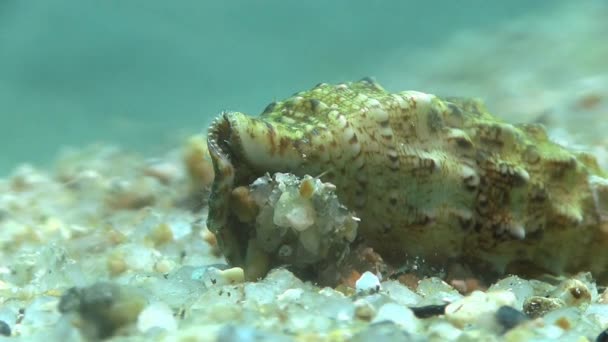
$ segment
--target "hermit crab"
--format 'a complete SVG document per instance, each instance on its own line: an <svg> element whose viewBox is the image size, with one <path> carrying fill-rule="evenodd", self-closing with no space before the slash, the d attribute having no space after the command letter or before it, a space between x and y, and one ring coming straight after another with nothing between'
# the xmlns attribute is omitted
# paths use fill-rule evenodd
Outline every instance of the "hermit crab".
<svg viewBox="0 0 608 342"><path fill-rule="evenodd" d="M270 267L297 263L297 258L286 259L284 244L295 247L302 241L292 238L299 230L286 224L276 231L277 242L270 247L259 241L272 237L274 233L260 233L260 225L277 224L260 218L265 206L276 206L271 197L291 191L285 187L278 193L279 182L272 178L274 173L294 175L291 186L301 190L306 179L319 180L320 193L335 191L337 207L342 220L318 239L328 242L333 231L339 236L326 245L319 258L307 258L308 265L318 270L326 258L333 258L334 268L353 243L372 247L389 264L398 265L410 258L419 258L440 267L456 261L494 274L547 272L558 274L566 272L590 271L600 279L608 281L608 177L590 154L569 149L552 141L540 124L509 124L490 114L478 100L437 96L415 91L389 93L370 78L357 82L332 85L323 83L284 100L269 104L260 116L253 117L237 112L224 112L209 127L208 145L216 173L209 204L208 228L217 235L221 249L230 263L252 269L251 277L263 275ZM316 201L312 212L313 221L323 202L310 196L310 201ZM260 177L266 177L267 192L255 192L260 185Z"/></svg>

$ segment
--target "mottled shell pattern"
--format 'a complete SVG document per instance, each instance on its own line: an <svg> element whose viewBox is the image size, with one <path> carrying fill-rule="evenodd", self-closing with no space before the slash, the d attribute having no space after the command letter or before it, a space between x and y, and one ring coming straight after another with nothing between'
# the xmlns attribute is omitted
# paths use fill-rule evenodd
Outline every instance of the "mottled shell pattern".
<svg viewBox="0 0 608 342"><path fill-rule="evenodd" d="M237 221L230 205L230 191L239 186L246 186L264 173L287 172L300 176L312 175L337 185L338 198L360 217L359 240L371 247L389 262L397 265L409 258L418 257L433 265L444 266L453 261L464 262L473 267L498 273L526 273L533 269L556 273L590 271L603 280L608 277L608 179L593 157L585 153L572 151L551 141L542 126L537 124L511 125L489 114L478 100L442 97L414 91L389 93L373 80L365 79L357 82L334 85L322 83L310 90L298 93L283 101L271 103L259 117L250 117L238 112L223 113L209 128L208 143L216 174L211 196L208 226L217 236L221 247L229 262L238 265L245 263L249 241L254 238L250 229Z"/></svg>

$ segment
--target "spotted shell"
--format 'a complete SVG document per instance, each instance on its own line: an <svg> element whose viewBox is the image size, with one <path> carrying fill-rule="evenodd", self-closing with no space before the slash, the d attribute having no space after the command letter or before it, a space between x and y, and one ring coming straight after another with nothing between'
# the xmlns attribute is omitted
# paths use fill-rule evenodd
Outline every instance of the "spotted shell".
<svg viewBox="0 0 608 342"><path fill-rule="evenodd" d="M464 262L475 268L498 273L529 273L532 269L553 273L591 271L600 279L608 279L608 196L608 180L591 155L570 150L551 141L542 126L537 124L509 124L489 114L478 100L442 97L414 91L389 93L373 80L365 79L358 82L334 85L324 83L279 102L271 103L257 118L233 111L221 114L209 128L208 143L216 174L211 196L208 226L218 237L221 247L229 262L238 265L246 264L249 242L255 237L250 229L237 221L229 200L232 189L250 184L254 179L268 172L288 172L300 176L309 174L336 185L339 198L360 217L359 236L362 242L372 247L390 263L399 264L409 258L418 257L433 265L444 266L453 261Z"/></svg>

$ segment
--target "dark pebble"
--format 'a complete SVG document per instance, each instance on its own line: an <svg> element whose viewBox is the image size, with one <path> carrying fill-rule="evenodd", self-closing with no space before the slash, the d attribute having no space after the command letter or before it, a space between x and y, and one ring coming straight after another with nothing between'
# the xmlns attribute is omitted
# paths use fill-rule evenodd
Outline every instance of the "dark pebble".
<svg viewBox="0 0 608 342"><path fill-rule="evenodd" d="M414 314L417 318L427 318L431 317L445 314L445 308L446 308L448 304L444 304L440 305L431 305L419 307L410 307Z"/></svg>
<svg viewBox="0 0 608 342"><path fill-rule="evenodd" d="M59 301L58 306L58 311L61 313L65 313L69 312L76 311L80 308L81 300L82 293L80 288L72 287L64 292Z"/></svg>
<svg viewBox="0 0 608 342"><path fill-rule="evenodd" d="M112 315L111 309L120 299L120 289L117 285L107 282L99 282L87 287L80 288L76 287L68 289L61 297L58 306L58 311L63 314L75 312L79 314L90 325L83 325L85 330L85 335L100 338L106 338L112 336L114 332L123 322L116 319Z"/></svg>
<svg viewBox="0 0 608 342"><path fill-rule="evenodd" d="M605 330L599 334L595 341L598 342L608 342L608 329Z"/></svg>
<svg viewBox="0 0 608 342"><path fill-rule="evenodd" d="M0 335L3 336L11 336L11 329L9 325L5 322L1 320L0 321Z"/></svg>
<svg viewBox="0 0 608 342"><path fill-rule="evenodd" d="M497 322L505 328L505 330L509 330L522 323L529 319L524 313L512 307L508 306L501 306L496 313L496 318Z"/></svg>

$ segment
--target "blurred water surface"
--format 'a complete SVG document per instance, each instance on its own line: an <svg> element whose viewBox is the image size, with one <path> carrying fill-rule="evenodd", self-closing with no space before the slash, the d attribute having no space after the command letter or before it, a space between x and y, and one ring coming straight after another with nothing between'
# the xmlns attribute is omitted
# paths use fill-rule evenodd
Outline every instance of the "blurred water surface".
<svg viewBox="0 0 608 342"><path fill-rule="evenodd" d="M317 83L355 80L368 75L385 75L393 69L406 76L391 80L389 90L417 89L416 84L407 79L408 70L416 71L418 62L405 66L395 62L395 54L407 54L423 50L430 52L458 32L490 30L497 25L531 13L541 16L559 1L496 1L478 0L456 1L380 1L358 0L321 1L288 1L118 0L0 0L0 175L7 173L19 162L30 162L40 165L48 164L62 146L77 146L100 141L112 143L150 155L178 145L185 134L203 130L214 116L224 110L239 110L256 115L270 101L310 87Z"/></svg>

